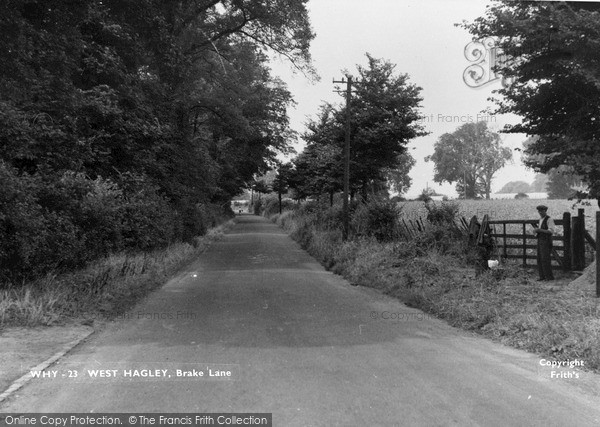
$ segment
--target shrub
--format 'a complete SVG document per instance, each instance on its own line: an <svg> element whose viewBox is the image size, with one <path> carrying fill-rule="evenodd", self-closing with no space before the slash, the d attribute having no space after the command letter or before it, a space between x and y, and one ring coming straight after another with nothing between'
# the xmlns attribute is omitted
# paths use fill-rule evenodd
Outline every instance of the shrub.
<svg viewBox="0 0 600 427"><path fill-rule="evenodd" d="M262 211L262 215L269 217L270 216L279 213L279 201L278 197L275 193L274 195L267 196L264 200L264 206ZM282 212L286 210L291 210L295 208L295 203L290 200L282 200Z"/></svg>
<svg viewBox="0 0 600 427"><path fill-rule="evenodd" d="M466 256L468 248L465 236L461 232L458 227L439 224L433 224L427 228L423 232L418 235L417 244L422 251L425 252L435 249L442 254L450 254L462 257Z"/></svg>
<svg viewBox="0 0 600 427"><path fill-rule="evenodd" d="M454 202L444 202L437 204L432 201L425 203L425 207L427 211L427 219L431 224L442 225L455 225L455 220L458 214L460 207L458 203Z"/></svg>
<svg viewBox="0 0 600 427"><path fill-rule="evenodd" d="M51 264L46 263L48 268L70 269L80 267L87 262L114 251L122 250L123 245L121 231L123 220L123 194L121 188L113 182L99 177L93 180L82 173L66 172L57 177L46 177L36 191L38 203L42 206L47 223L47 240L40 248L43 253L42 257Z"/></svg>
<svg viewBox="0 0 600 427"><path fill-rule="evenodd" d="M296 212L294 211L286 211L279 215L277 216L276 221L277 225L288 231L289 231L295 226Z"/></svg>
<svg viewBox="0 0 600 427"><path fill-rule="evenodd" d="M316 214L321 208L318 202L316 201L307 201L305 202L300 204L298 208L298 212L299 216L309 215L312 214Z"/></svg>
<svg viewBox="0 0 600 427"><path fill-rule="evenodd" d="M39 180L29 176L19 176L14 170L0 161L0 279L4 282L16 281L21 275L37 271L41 267L35 263L41 245L46 238L47 232L46 223L42 209L34 195L37 188L40 184Z"/></svg>
<svg viewBox="0 0 600 427"><path fill-rule="evenodd" d="M71 220L85 233L85 260L91 260L123 249L122 230L122 225L124 221L124 204L123 193L119 186L112 182L99 177L92 181L88 179L88 191L77 205L77 211Z"/></svg>
<svg viewBox="0 0 600 427"><path fill-rule="evenodd" d="M405 197L401 195L396 195L398 196L393 196L391 199L392 202L396 203L403 202L407 201L406 197Z"/></svg>
<svg viewBox="0 0 600 427"><path fill-rule="evenodd" d="M193 242L195 237L205 234L208 228L213 227L228 213L221 206L208 203L200 204L184 199L175 204L169 203L145 177L132 174L122 174L118 183L99 177L92 179L81 173L70 172L42 177L38 175L18 174L14 169L0 162L0 284L7 285L31 280L51 272L57 273L81 267L93 260L120 251L148 251L166 246L176 241Z"/></svg>
<svg viewBox="0 0 600 427"><path fill-rule="evenodd" d="M341 230L343 227L343 207L340 205L335 205L325 209L317 211L317 221L319 228L326 230Z"/></svg>
<svg viewBox="0 0 600 427"><path fill-rule="evenodd" d="M388 241L392 240L397 236L398 225L399 221L400 209L397 204L387 199L375 198L358 206L352 215L351 223L354 234L374 237L379 241Z"/></svg>
<svg viewBox="0 0 600 427"><path fill-rule="evenodd" d="M251 207L252 211L255 215L260 215L262 212L264 207L263 204L264 203L262 199L261 199L255 198L257 199L254 199Z"/></svg>
<svg viewBox="0 0 600 427"><path fill-rule="evenodd" d="M136 249L145 251L166 246L175 239L177 217L165 199L158 194L158 189L146 183L142 180L135 185L128 185L124 197L122 235L124 248Z"/></svg>

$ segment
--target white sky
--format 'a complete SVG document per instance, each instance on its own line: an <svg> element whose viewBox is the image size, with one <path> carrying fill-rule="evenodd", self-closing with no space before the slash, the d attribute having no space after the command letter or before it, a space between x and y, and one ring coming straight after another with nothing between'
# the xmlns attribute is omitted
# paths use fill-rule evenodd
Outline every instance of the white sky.
<svg viewBox="0 0 600 427"><path fill-rule="evenodd" d="M467 86L463 80L463 71L470 64L464 56L464 49L472 37L464 30L453 25L465 19L471 21L484 13L488 0L311 0L308 5L312 25L316 35L311 48L314 64L321 78L320 82L312 84L303 75L294 75L288 63L276 61L272 64L273 72L286 82L298 105L289 112L293 128L302 133L307 117L314 117L323 101L342 102L341 96L333 92L332 80L343 78L342 69L356 75L356 64L366 64L365 53L397 63L396 72L410 75L410 81L422 87L422 114L426 116L425 127L431 133L427 136L416 139L409 144L410 151L417 163L410 173L413 182L408 197L416 197L427 185L440 193L455 197L455 184L438 184L433 182L433 163L424 161L424 157L433 153L434 144L443 133L454 131L467 120L486 120L491 129L499 130L507 123L517 122L517 117L498 116L485 119L482 110L494 105L487 99L493 90L501 87L499 80L477 89ZM520 152L513 151L513 164L506 166L497 173L492 186L494 193L509 181L522 180L532 183L535 173L522 165ZM501 134L505 146L512 148L521 147L525 135ZM302 150L303 143L296 150Z"/></svg>

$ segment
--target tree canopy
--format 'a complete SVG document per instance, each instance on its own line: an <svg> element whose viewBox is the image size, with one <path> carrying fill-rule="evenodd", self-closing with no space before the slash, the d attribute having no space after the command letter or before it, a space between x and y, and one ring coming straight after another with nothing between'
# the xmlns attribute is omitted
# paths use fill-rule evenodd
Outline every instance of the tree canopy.
<svg viewBox="0 0 600 427"><path fill-rule="evenodd" d="M531 191L531 187L529 183L522 181L510 181L503 186L497 193L526 193Z"/></svg>
<svg viewBox="0 0 600 427"><path fill-rule="evenodd" d="M224 206L252 182L254 176L268 170L280 152L287 152L296 135L290 131L286 109L294 102L284 83L271 75L268 65L269 55L281 54L306 75L313 75L308 48L313 37L304 0L220 0L167 2L160 0L13 0L0 3L0 60L0 120L0 178L0 279L41 272L53 265L74 266L112 250L130 248L147 249L177 240L187 240L202 232L211 221L208 211ZM102 215L92 216L92 205L109 209ZM63 249L47 252L49 245L63 245ZM18 231L27 222L32 234ZM107 218L104 229L97 224Z"/></svg>
<svg viewBox="0 0 600 427"><path fill-rule="evenodd" d="M483 196L489 199L490 197L492 179L496 172L504 166L512 157L511 150L502 146L500 135L489 130L485 121L466 123L458 128L455 132L442 134L434 146L434 154L426 157L425 161L434 161L434 182L441 183L445 181L450 183L457 182L457 191L461 197L472 198Z"/></svg>
<svg viewBox="0 0 600 427"><path fill-rule="evenodd" d="M600 114L600 71L598 67L600 60L600 6L596 3L570 2L535 2L502 0L488 7L486 14L472 22L461 24L476 38L495 37L499 48L508 59L496 65L497 72L510 79L512 84L495 92L501 96L495 99L498 113L515 113L523 119L521 123L507 127L505 131L525 134L538 137L525 151L533 155L526 163L538 171L545 172L560 166L567 166L584 179L589 186L589 196L600 199Z"/></svg>
<svg viewBox="0 0 600 427"><path fill-rule="evenodd" d="M367 66L357 66L357 75L354 79L353 92L350 104L351 117L350 186L352 194L360 190L365 198L368 193L386 189L391 182L397 191L405 191L410 183L407 172L414 164L414 160L407 151L406 146L411 139L426 134L418 120L420 116L421 88L409 82L408 74L395 74L395 64L367 55ZM305 150L294 160L296 173L295 186L299 194L308 195L339 192L343 187L343 149L345 140L346 108L345 103L341 106L324 104L315 119L309 122L303 138L307 143Z"/></svg>
<svg viewBox="0 0 600 427"><path fill-rule="evenodd" d="M584 186L582 177L577 175L573 167L565 165L560 165L550 169L544 174L539 174L535 177L540 181L544 177L542 183L543 191L547 191L549 199L568 199L576 197ZM532 153L528 148L536 142L539 137L535 136L526 139L523 143L524 151L523 159L526 164L531 164L544 158L544 155Z"/></svg>

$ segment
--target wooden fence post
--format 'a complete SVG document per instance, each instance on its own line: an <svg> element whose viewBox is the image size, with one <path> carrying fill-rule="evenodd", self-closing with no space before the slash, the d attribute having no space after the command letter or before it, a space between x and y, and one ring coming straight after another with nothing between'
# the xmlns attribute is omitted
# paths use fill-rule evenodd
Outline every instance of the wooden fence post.
<svg viewBox="0 0 600 427"><path fill-rule="evenodd" d="M585 231L584 214L584 209L579 208L578 211L578 216L572 218L572 227L571 252L573 260L573 269L577 271L582 271L585 267L585 239L584 235Z"/></svg>
<svg viewBox="0 0 600 427"><path fill-rule="evenodd" d="M564 259L563 266L564 271L570 271L572 268L571 238L571 214L568 212L563 212L563 258Z"/></svg>
<svg viewBox="0 0 600 427"><path fill-rule="evenodd" d="M575 264L578 271L582 271L585 267L585 218L584 209L579 208L577 211L577 230L573 230L573 234L575 238L575 245L573 249L573 256L575 259Z"/></svg>
<svg viewBox="0 0 600 427"><path fill-rule="evenodd" d="M527 242L527 236L526 223L523 223L523 266L526 267L527 267L527 246L526 248Z"/></svg>
<svg viewBox="0 0 600 427"><path fill-rule="evenodd" d="M504 259L507 260L507 249L506 244L507 246L506 229L506 223L503 223L503 245Z"/></svg>
<svg viewBox="0 0 600 427"><path fill-rule="evenodd" d="M600 211L597 211L596 214L596 297L600 297Z"/></svg>

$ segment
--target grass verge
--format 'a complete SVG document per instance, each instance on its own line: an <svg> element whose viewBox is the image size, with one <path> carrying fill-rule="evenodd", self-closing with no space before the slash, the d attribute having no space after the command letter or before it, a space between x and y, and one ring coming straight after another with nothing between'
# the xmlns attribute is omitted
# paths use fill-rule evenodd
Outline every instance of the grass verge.
<svg viewBox="0 0 600 427"><path fill-rule="evenodd" d="M351 284L376 288L403 301L407 305L435 315L454 326L479 333L507 345L532 352L553 360L582 360L588 370L600 373L600 301L588 292L568 289L567 285L572 277L559 274L556 282L536 282L537 275L512 264L501 270L487 271L476 278L474 269L470 266L459 241L450 246L446 240L442 245L421 245L415 242L401 241L382 243L374 239L364 238L342 242L339 231L320 230L304 216L296 211L288 211L280 215L274 215L269 218L283 228L311 254L330 270L345 277Z"/></svg>
<svg viewBox="0 0 600 427"><path fill-rule="evenodd" d="M94 319L107 320L125 312L153 290L161 286L170 277L185 265L192 261L214 241L219 239L235 221L231 220L210 230L205 236L197 237L193 244L183 243L174 244L164 249L142 254L116 254L97 261L83 270L59 276L50 274L41 279L17 288L0 290L0 328L8 326L30 326L63 324L72 322L91 323Z"/></svg>

